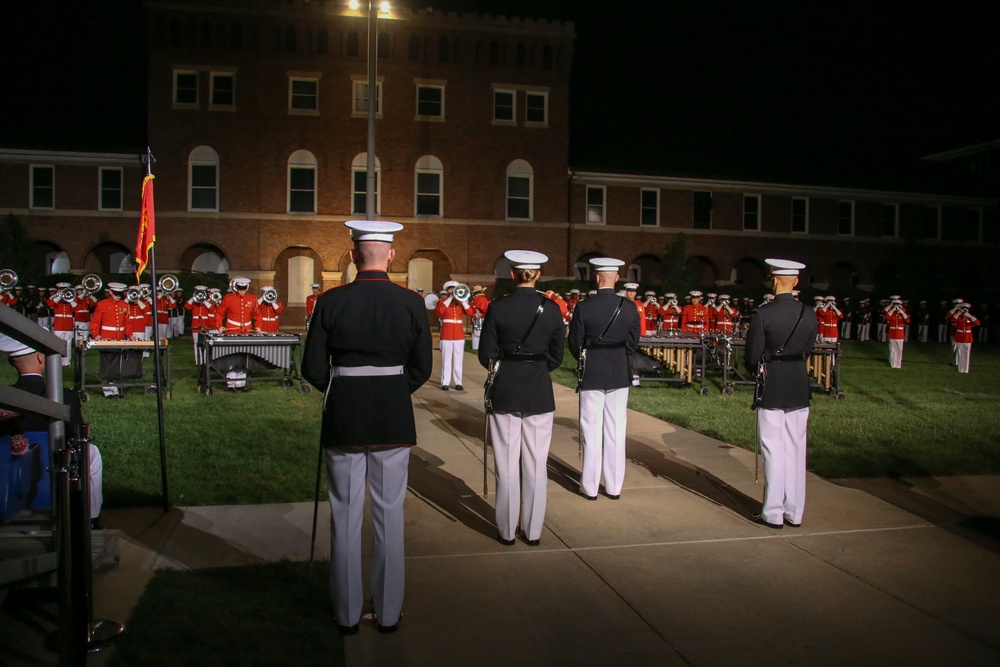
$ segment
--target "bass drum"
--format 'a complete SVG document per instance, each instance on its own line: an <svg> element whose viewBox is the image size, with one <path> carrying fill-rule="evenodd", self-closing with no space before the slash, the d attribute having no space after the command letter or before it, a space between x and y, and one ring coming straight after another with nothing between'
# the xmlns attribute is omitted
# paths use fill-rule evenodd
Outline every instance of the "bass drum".
<svg viewBox="0 0 1000 667"><path fill-rule="evenodd" d="M427 310L434 310L440 298L438 294L427 294L424 299L425 306Z"/></svg>

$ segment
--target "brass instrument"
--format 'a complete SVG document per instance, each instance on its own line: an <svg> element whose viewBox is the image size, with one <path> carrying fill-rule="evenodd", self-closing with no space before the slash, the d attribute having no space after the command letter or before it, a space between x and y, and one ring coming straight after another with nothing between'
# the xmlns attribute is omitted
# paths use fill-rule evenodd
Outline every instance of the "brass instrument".
<svg viewBox="0 0 1000 667"><path fill-rule="evenodd" d="M145 283L138 286L140 291L140 297L145 300L151 299L152 295L152 289L150 285Z"/></svg>
<svg viewBox="0 0 1000 667"><path fill-rule="evenodd" d="M216 289L210 291L208 297L214 305L218 306L221 302L223 298L221 291Z"/></svg>
<svg viewBox="0 0 1000 667"><path fill-rule="evenodd" d="M131 303L137 303L140 299L142 291L140 285L134 285L127 288L125 298L126 302Z"/></svg>
<svg viewBox="0 0 1000 667"><path fill-rule="evenodd" d="M470 298L471 294L471 290L469 286L465 284L459 284L454 288L453 295L457 300L462 301L466 301Z"/></svg>
<svg viewBox="0 0 1000 667"><path fill-rule="evenodd" d="M208 298L208 291L199 289L193 293L193 298L195 302L200 304L205 302Z"/></svg>
<svg viewBox="0 0 1000 667"><path fill-rule="evenodd" d="M165 274L159 279L157 287L158 289L168 293L171 293L180 288L180 283L177 277L172 274Z"/></svg>
<svg viewBox="0 0 1000 667"><path fill-rule="evenodd" d="M68 287L62 289L59 293L61 300L65 302L69 302L74 301L76 297L75 292L72 287Z"/></svg>
<svg viewBox="0 0 1000 667"><path fill-rule="evenodd" d="M18 281L18 277L15 271L11 269L0 270L0 292L9 291L15 287Z"/></svg>
<svg viewBox="0 0 1000 667"><path fill-rule="evenodd" d="M277 302L278 298L278 294L276 290L272 288L264 290L261 295L263 301L272 305Z"/></svg>
<svg viewBox="0 0 1000 667"><path fill-rule="evenodd" d="M85 291L90 295L95 295L103 288L103 280L97 274L87 274L82 278L81 283Z"/></svg>
<svg viewBox="0 0 1000 667"><path fill-rule="evenodd" d="M234 293L236 292L236 288L235 283L236 278L234 277L229 281L228 286L227 292L230 293Z"/></svg>

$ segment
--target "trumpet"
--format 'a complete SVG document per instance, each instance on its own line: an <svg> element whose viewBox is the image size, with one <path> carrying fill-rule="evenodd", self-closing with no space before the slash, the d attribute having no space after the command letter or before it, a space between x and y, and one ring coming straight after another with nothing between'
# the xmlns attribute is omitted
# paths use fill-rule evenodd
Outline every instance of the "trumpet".
<svg viewBox="0 0 1000 667"><path fill-rule="evenodd" d="M141 285L134 285L127 288L125 298L126 302L131 303L137 303L141 297L142 293Z"/></svg>
<svg viewBox="0 0 1000 667"><path fill-rule="evenodd" d="M196 303L204 303L208 297L208 293L204 290L196 290L193 295L193 298Z"/></svg>
<svg viewBox="0 0 1000 667"><path fill-rule="evenodd" d="M470 298L471 294L471 290L469 286L465 284L460 284L454 288L453 295L458 301L466 301Z"/></svg>
<svg viewBox="0 0 1000 667"><path fill-rule="evenodd" d="M65 302L69 302L74 301L76 297L74 289L67 287L69 288L63 288L59 293L61 300Z"/></svg>
<svg viewBox="0 0 1000 667"><path fill-rule="evenodd" d="M18 281L18 275L13 269L6 269L0 270L0 292L9 291L15 287Z"/></svg>
<svg viewBox="0 0 1000 667"><path fill-rule="evenodd" d="M91 295L98 293L103 286L103 280L97 274L86 274L81 281L81 282L86 292Z"/></svg>
<svg viewBox="0 0 1000 667"><path fill-rule="evenodd" d="M222 292L218 290L214 290L209 293L208 297L214 305L218 306L221 302L223 298Z"/></svg>
<svg viewBox="0 0 1000 667"><path fill-rule="evenodd" d="M172 274L164 274L159 280L157 285L158 289L168 293L172 293L181 287L178 278Z"/></svg>
<svg viewBox="0 0 1000 667"><path fill-rule="evenodd" d="M152 289L150 285L145 283L138 286L140 291L140 297L145 300L149 300L152 296Z"/></svg>
<svg viewBox="0 0 1000 667"><path fill-rule="evenodd" d="M278 300L278 294L276 290L272 288L270 288L263 291L260 297L266 302L273 305Z"/></svg>

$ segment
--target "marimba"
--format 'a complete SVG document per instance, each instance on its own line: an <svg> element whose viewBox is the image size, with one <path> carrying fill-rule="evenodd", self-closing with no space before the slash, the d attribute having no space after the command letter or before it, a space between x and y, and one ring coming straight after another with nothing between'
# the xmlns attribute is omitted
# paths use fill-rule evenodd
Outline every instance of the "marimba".
<svg viewBox="0 0 1000 667"><path fill-rule="evenodd" d="M215 390L212 386L212 373L216 373L219 382L226 381L227 373L234 372L246 373L246 377L239 380L247 382L280 379L282 387L291 388L297 380L301 392L308 393L311 389L298 372L294 353L302 345L301 335L288 333L259 333L237 334L202 333L198 342L201 361L198 391L208 396L214 395ZM259 372L268 372L260 376Z"/></svg>
<svg viewBox="0 0 1000 667"><path fill-rule="evenodd" d="M699 363L696 352L702 348L701 339L678 334L674 335L644 337L639 340L638 351L658 362L672 376L665 376L660 374L640 375L640 383L644 381L680 383L685 386L692 383L699 374L703 377L703 357Z"/></svg>
<svg viewBox="0 0 1000 667"><path fill-rule="evenodd" d="M143 382L142 359L155 349L155 341L137 340L118 340L76 339L77 353L74 358L75 362L76 389L82 402L86 402L90 399L85 389L103 387L106 383L95 373L96 382L87 383L87 368L86 361L87 353L91 351L106 352L120 353L119 369L122 374L116 379L106 382L120 388L133 387L144 387L147 394L155 394L156 388L148 381ZM167 399L171 399L170 347L167 340L159 340L159 350L163 363L161 370L165 390L164 395Z"/></svg>

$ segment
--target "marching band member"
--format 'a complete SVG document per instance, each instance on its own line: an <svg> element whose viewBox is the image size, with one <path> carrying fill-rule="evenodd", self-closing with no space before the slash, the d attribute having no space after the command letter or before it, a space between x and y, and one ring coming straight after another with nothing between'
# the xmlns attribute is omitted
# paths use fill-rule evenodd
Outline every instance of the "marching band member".
<svg viewBox="0 0 1000 667"><path fill-rule="evenodd" d="M835 297L831 295L824 298L824 309L822 312L822 321L820 325L821 335L823 342L836 344L839 339L839 323L844 317L841 311L837 308Z"/></svg>
<svg viewBox="0 0 1000 667"><path fill-rule="evenodd" d="M905 324L911 320L906 312L899 297L895 297L890 300L890 304L883 312L883 316L886 322L887 332L887 338L889 343L890 363L890 368L901 368L905 333Z"/></svg>
<svg viewBox="0 0 1000 667"><path fill-rule="evenodd" d="M651 290L647 290L644 294L644 301L643 306L645 317L645 330L648 335L655 335L658 329L659 315L659 306L655 292Z"/></svg>
<svg viewBox="0 0 1000 667"><path fill-rule="evenodd" d="M760 401L755 407L758 437L764 460L765 496L761 513L751 517L755 523L774 529L782 529L785 525L796 527L801 525L804 509L806 486L806 453L810 395L810 381L805 365L816 342L818 323L806 305L796 301L791 293L805 264L788 260L765 259L771 269L771 278L775 293L773 300L757 309L750 322L746 337L745 366L755 377L762 362L767 378Z"/></svg>
<svg viewBox="0 0 1000 667"><path fill-rule="evenodd" d="M460 283L451 279L444 284L445 293L436 305L436 313L441 322L440 339L440 348L442 360L441 389L447 391L453 379L457 390L463 390L462 384L465 337L463 315L472 316L475 312L468 301L460 301L454 297L454 290Z"/></svg>
<svg viewBox="0 0 1000 667"><path fill-rule="evenodd" d="M110 282L107 287L108 297L96 303L91 319L91 338L97 340L120 341L132 339L134 332L127 305L124 300L125 284L118 282ZM106 398L121 397L121 389L114 383L123 375L123 366L126 352L102 350L100 354L100 366L99 377L105 383L101 390Z"/></svg>
<svg viewBox="0 0 1000 667"><path fill-rule="evenodd" d="M311 283L312 294L306 297L306 322L305 322L307 331L308 331L315 307L315 306L320 294L321 286L319 283Z"/></svg>
<svg viewBox="0 0 1000 667"><path fill-rule="evenodd" d="M916 316L918 334L917 335L917 341L924 343L928 342L929 338L930 319L931 319L929 308L926 300L919 300Z"/></svg>
<svg viewBox="0 0 1000 667"><path fill-rule="evenodd" d="M642 302L636 298L639 285L634 282L624 283L624 296L635 305L640 321L640 336L646 336L646 321L645 308Z"/></svg>
<svg viewBox="0 0 1000 667"><path fill-rule="evenodd" d="M199 346L200 337L202 333L213 328L215 320L214 315L214 307L209 297L209 289L203 285L195 285L193 295L184 303L184 309L191 311L191 327L195 362L198 366L203 363Z"/></svg>
<svg viewBox="0 0 1000 667"><path fill-rule="evenodd" d="M233 280L234 291L226 294L223 298L216 311L215 320L216 329L225 334L244 334L253 332L253 320L257 307L257 299L248 293L250 282L248 278L237 276ZM245 370L227 372L227 388L232 391L241 390L247 390Z"/></svg>
<svg viewBox="0 0 1000 667"><path fill-rule="evenodd" d="M170 312L170 332L172 337L181 337L184 332L184 322L183 295L182 291L179 286L171 295L172 301Z"/></svg>
<svg viewBox="0 0 1000 667"><path fill-rule="evenodd" d="M74 309L74 321L75 335L76 339L85 341L90 338L90 332L91 312L97 302L95 298L87 292L83 285L76 285L74 288L76 292L76 305Z"/></svg>
<svg viewBox="0 0 1000 667"><path fill-rule="evenodd" d="M136 340L149 340L145 332L145 320L151 308L149 304L143 300L136 290L132 289L127 289L125 299L128 310L133 333L132 337Z"/></svg>
<svg viewBox="0 0 1000 667"><path fill-rule="evenodd" d="M956 312L951 317L954 327L954 339L956 348L957 364L958 373L969 373L971 347L973 340L973 328L979 325L980 321L969 312L970 303L962 302Z"/></svg>
<svg viewBox="0 0 1000 667"><path fill-rule="evenodd" d="M639 312L629 307L613 291L619 277L618 270L625 262L611 258L591 259L598 286L597 293L578 304L571 322L568 341L570 352L580 363L583 372L579 382L579 417L583 448L583 466L580 491L588 500L596 500L603 471L606 496L616 501L620 496L625 474L625 441L628 395L632 380L629 357L638 346L641 327Z"/></svg>
<svg viewBox="0 0 1000 667"><path fill-rule="evenodd" d="M56 285L57 290L47 301L47 305L53 311L52 333L66 342L66 349L62 356L61 364L65 367L70 365L74 336L74 312L77 305L74 292L69 283L61 282Z"/></svg>
<svg viewBox="0 0 1000 667"><path fill-rule="evenodd" d="M707 308L701 303L702 296L702 292L695 290L688 295L691 302L684 306L681 312L681 331L690 336L698 337L702 336L705 332L706 323L708 316Z"/></svg>
<svg viewBox="0 0 1000 667"><path fill-rule="evenodd" d="M513 292L492 302L487 309L478 357L481 364L493 373L493 382L487 389L486 398L490 406L487 416L495 458L497 540L506 547L514 544L516 529L520 520L526 544L533 546L539 545L545 516L547 493L547 464L555 406L550 372L561 365L564 352L564 334L563 313L557 302L546 294L540 296L534 287L548 258L544 254L532 251L512 250L503 254L510 264L515 287Z"/></svg>
<svg viewBox="0 0 1000 667"><path fill-rule="evenodd" d="M165 340L171 337L170 314L175 302L172 296L164 290L156 289L157 307L157 322L158 336L160 340Z"/></svg>
<svg viewBox="0 0 1000 667"><path fill-rule="evenodd" d="M279 320L278 315L285 310L285 305L277 300L277 294L272 286L266 286L261 288L261 295L257 300L257 306L254 317L256 330L262 333L277 333L279 329ZM265 299L269 292L274 292L275 298L273 303Z"/></svg>
<svg viewBox="0 0 1000 667"><path fill-rule="evenodd" d="M677 298L675 293L670 292L665 295L664 303L660 309L661 326L663 331L667 331L669 336L675 336L680 329L680 325L682 310L678 303Z"/></svg>
<svg viewBox="0 0 1000 667"><path fill-rule="evenodd" d="M481 301L477 303L474 293L470 299L470 303L474 312L472 316L471 327L471 346L473 351L478 351L480 347L482 328L486 311L488 307L488 301L486 307L480 308Z"/></svg>
<svg viewBox="0 0 1000 667"><path fill-rule="evenodd" d="M730 296L726 294L719 295L719 301L715 319L715 328L716 332L727 336L731 336L735 332L736 322L739 317L739 313L730 304Z"/></svg>

